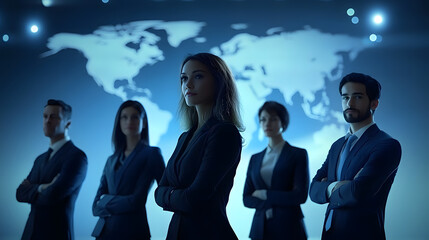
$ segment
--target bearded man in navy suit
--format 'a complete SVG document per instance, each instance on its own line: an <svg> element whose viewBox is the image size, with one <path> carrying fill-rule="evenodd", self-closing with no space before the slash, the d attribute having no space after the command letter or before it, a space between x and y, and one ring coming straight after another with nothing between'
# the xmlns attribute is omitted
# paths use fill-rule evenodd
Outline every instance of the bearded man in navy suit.
<svg viewBox="0 0 429 240"><path fill-rule="evenodd" d="M342 105L344 118L350 125L349 131L346 136L339 139L332 145L326 160L316 174L310 186L310 197L312 201L321 204L328 203L322 235L322 240L339 239L358 240L386 239L384 227L386 202L401 158L401 147L398 141L379 129L373 120L374 111L378 108L381 86L378 81L367 75L359 73L351 73L343 78L338 89L342 97Z"/></svg>
<svg viewBox="0 0 429 240"><path fill-rule="evenodd" d="M23 202L31 204L31 210L21 239L32 239L55 240L74 239L73 224L73 218L75 202L86 174L87 168L87 158L84 152L77 148L70 140L67 133L69 127L71 123L71 107L62 101L50 99L44 109L43 116L43 129L45 136L50 137L50 147L48 151L38 156L34 162L34 165L26 179L20 184L16 192L16 197L19 202Z"/></svg>

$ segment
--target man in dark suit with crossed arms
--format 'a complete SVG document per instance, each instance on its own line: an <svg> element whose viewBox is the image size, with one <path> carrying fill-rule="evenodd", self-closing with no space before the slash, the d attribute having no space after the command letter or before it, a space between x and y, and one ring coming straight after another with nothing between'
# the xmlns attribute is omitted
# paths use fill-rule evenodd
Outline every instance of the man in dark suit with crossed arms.
<svg viewBox="0 0 429 240"><path fill-rule="evenodd" d="M50 99L44 109L43 116L43 128L45 136L50 137L50 147L48 151L37 157L31 170L28 176L19 186L16 193L16 197L19 202L25 202L31 204L31 210L21 239L34 239L53 240L74 239L73 222L73 218L75 202L86 174L87 168L87 159L85 153L76 147L70 140L67 133L69 127L71 123L71 107L62 101Z"/></svg>
<svg viewBox="0 0 429 240"><path fill-rule="evenodd" d="M363 239L367 240L376 239L386 239L384 229L385 209L387 198L401 158L401 147L398 141L379 129L373 120L374 111L378 107L380 94L381 86L375 79L367 75L358 73L351 73L343 78L340 83L339 90L342 97L342 105L344 118L351 126L346 136L339 139L332 145L326 160L313 178L310 188L310 199L319 204L329 203L325 217L322 236L322 240Z"/></svg>

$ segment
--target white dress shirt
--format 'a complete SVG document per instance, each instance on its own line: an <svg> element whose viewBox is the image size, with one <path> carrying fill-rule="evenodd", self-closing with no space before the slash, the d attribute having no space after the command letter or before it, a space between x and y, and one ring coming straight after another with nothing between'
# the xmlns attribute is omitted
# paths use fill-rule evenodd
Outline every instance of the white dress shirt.
<svg viewBox="0 0 429 240"><path fill-rule="evenodd" d="M271 181L274 168L277 162L282 150L285 143L283 140L282 142L272 147L268 146L267 147L262 163L260 171L261 176L264 181L268 187L269 189L271 186Z"/></svg>
<svg viewBox="0 0 429 240"><path fill-rule="evenodd" d="M271 184L274 167L275 167L283 148L285 144L285 141L283 141L272 147L268 146L267 147L264 157L262 161L260 172L262 178L266 184L268 188L271 188ZM267 219L271 219L273 216L273 212L272 208L266 210L265 215ZM265 188L265 191L260 192L262 196L260 196L260 198L265 199L267 199L267 191Z"/></svg>
<svg viewBox="0 0 429 240"><path fill-rule="evenodd" d="M63 145L69 141L70 141L70 137L69 136L65 136L64 138L58 141L53 144L50 144L50 148L53 149L53 150L49 158L49 161Z"/></svg>

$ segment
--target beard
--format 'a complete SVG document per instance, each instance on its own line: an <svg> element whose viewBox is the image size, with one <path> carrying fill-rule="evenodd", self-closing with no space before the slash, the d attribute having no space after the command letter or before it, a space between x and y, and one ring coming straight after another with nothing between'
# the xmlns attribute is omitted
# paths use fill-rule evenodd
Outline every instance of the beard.
<svg viewBox="0 0 429 240"><path fill-rule="evenodd" d="M343 115L346 122L351 123L356 123L361 122L367 119L372 115L370 106L368 106L367 110L362 114L359 110L351 108L349 108L343 111ZM355 110L353 111L357 112L357 116L355 117L351 114L346 113L347 110Z"/></svg>

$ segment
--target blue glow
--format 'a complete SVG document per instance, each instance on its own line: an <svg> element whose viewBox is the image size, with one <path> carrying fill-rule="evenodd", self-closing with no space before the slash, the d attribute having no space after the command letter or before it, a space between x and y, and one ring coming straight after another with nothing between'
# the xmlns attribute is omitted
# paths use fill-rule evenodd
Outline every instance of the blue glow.
<svg viewBox="0 0 429 240"><path fill-rule="evenodd" d="M375 15L373 18L373 22L378 25L382 23L383 21L383 17L379 14Z"/></svg>
<svg viewBox="0 0 429 240"><path fill-rule="evenodd" d="M51 7L53 4L53 0L42 0L42 5L46 7Z"/></svg>
<svg viewBox="0 0 429 240"><path fill-rule="evenodd" d="M106 4L107 2L108 4L109 0L102 0L102 2Z"/></svg>
<svg viewBox="0 0 429 240"><path fill-rule="evenodd" d="M32 25L30 28L30 29L32 33L36 33L40 30L39 29L37 25Z"/></svg>
<svg viewBox="0 0 429 240"><path fill-rule="evenodd" d="M347 11L347 15L349 16L353 16L355 14L355 10L353 8L349 8Z"/></svg>
<svg viewBox="0 0 429 240"><path fill-rule="evenodd" d="M4 42L8 42L9 40L9 35L5 34L4 34L2 38Z"/></svg>
<svg viewBox="0 0 429 240"><path fill-rule="evenodd" d="M159 146L167 164L182 131L177 112L180 90L178 85L180 63L189 54L200 52L216 53L226 60L236 78L246 129L242 134L245 139L240 163L237 170L227 208L228 218L239 239L247 239L255 209L244 208L242 196L248 163L252 154L262 151L268 144L259 125L257 111L266 99L277 101L287 106L290 116L290 124L283 137L291 144L308 150L310 180L322 165L333 142L346 133L348 129L343 117L338 86L341 77L350 71L361 70L375 77L383 86L380 106L375 114L377 124L391 136L398 139L403 148L403 157L387 203L385 224L387 240L429 239L428 197L429 188L419 187L427 178L429 148L424 147L429 125L425 123L426 115L413 102L426 102L425 89L429 89L425 78L428 52L426 46L424 24L418 24L418 19L424 19L423 10L414 13L406 8L409 4L401 4L404 14L395 14L395 23L383 32L384 25L389 24L389 8L396 11L398 7L391 1L378 9L358 8L353 16L344 15L349 7L359 7L351 4L341 5L338 1L324 0L320 8L301 9L299 1L276 0L275 5L256 0L249 9L248 1L218 1L201 13L179 11L173 16L155 4L169 2L180 10L192 10L190 2L181 1L153 0L153 5L144 0L132 5L119 4L115 14L110 15L103 11L85 11L73 5L61 4L61 9L68 14L59 14L52 8L65 1L52 0L51 9L43 6L39 0L39 8L27 12L25 7L5 16L0 8L0 55L4 68L0 69L3 103L2 112L14 114L14 121L3 117L0 151L4 157L0 161L0 186L4 197L0 199L0 239L20 239L30 211L29 204L18 203L14 197L17 187L28 174L37 155L47 150L49 143L42 130L42 110L48 98L60 98L73 106L72 124L69 131L72 141L88 155L88 172L77 200L74 215L75 239L89 240L98 219L92 215L91 209L106 160L112 152L110 140L115 113L124 98L140 100L148 111L151 145ZM147 197L146 205L152 240L165 239L172 214L159 207L154 200L155 182ZM327 205L315 204L309 197L302 207L309 240L320 239ZM383 15L383 22L377 26L372 19L375 14ZM401 30L406 22L413 28L413 35ZM111 3L99 0L95 7L110 7ZM22 29L8 30L4 26L13 23ZM296 15L302 16L296 28L288 23L294 23ZM41 27L37 33L31 33L30 28L33 24ZM79 16L72 20L76 26L69 29L70 16ZM414 114L398 113L397 109L408 109ZM205 1L192 1L200 7L204 10ZM255 14L255 7L261 14L257 17L247 17ZM374 43L368 39L373 32L376 37ZM8 42L4 42L5 33L10 34ZM403 207L404 200L414 203ZM52 18L47 30L44 23ZM224 14L219 22L219 9ZM321 23L319 16L329 20ZM411 13L415 21L408 21Z"/></svg>
<svg viewBox="0 0 429 240"><path fill-rule="evenodd" d="M371 34L369 37L370 41L375 42L377 39L377 35L375 34Z"/></svg>
<svg viewBox="0 0 429 240"><path fill-rule="evenodd" d="M381 35L377 35L376 43L377 42L379 43L382 42L382 36Z"/></svg>

